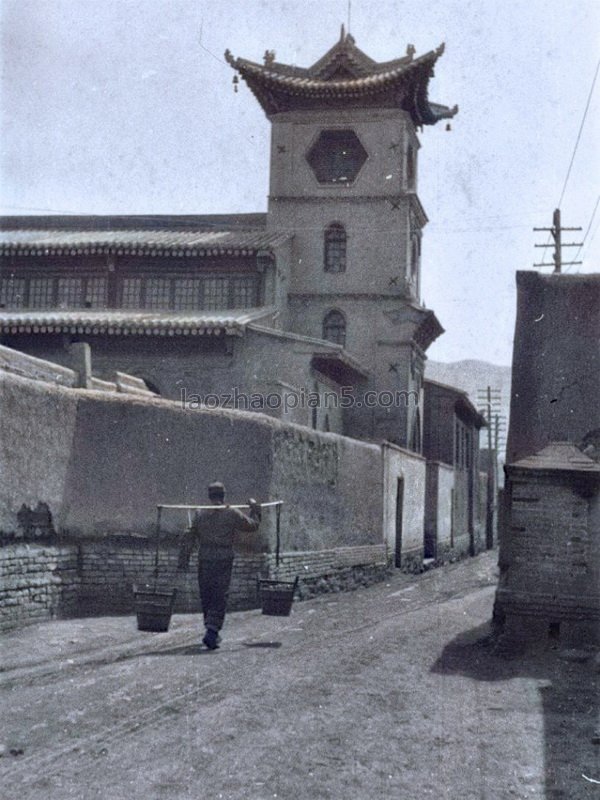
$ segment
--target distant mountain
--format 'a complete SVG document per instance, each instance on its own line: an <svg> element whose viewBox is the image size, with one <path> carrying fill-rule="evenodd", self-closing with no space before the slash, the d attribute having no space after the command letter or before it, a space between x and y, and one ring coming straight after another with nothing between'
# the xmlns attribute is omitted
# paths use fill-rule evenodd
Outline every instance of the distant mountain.
<svg viewBox="0 0 600 800"><path fill-rule="evenodd" d="M505 440L509 416L511 384L511 368L477 360L464 360L448 363L427 360L426 364L425 377L466 391L471 401L477 408L481 409L483 405L481 397L486 392L487 386L500 391L499 416L504 419L504 424L502 444ZM485 441L485 433L481 440L483 445ZM493 415L497 412L493 409Z"/></svg>

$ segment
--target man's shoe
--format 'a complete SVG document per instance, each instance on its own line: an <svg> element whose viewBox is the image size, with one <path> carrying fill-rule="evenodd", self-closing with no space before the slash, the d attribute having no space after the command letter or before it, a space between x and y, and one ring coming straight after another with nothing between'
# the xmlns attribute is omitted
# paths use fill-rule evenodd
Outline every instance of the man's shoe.
<svg viewBox="0 0 600 800"><path fill-rule="evenodd" d="M217 631L208 628L203 638L203 643L208 649L213 650L217 649L219 646L220 638Z"/></svg>

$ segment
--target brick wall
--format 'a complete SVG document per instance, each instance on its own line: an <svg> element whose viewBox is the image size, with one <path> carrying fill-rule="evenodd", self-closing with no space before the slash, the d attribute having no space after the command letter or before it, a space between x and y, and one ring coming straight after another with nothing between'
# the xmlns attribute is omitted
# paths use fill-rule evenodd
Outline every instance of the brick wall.
<svg viewBox="0 0 600 800"><path fill-rule="evenodd" d="M502 626L506 637L523 640L546 640L553 629L563 640L587 644L600 641L600 550L598 516L598 491L582 485L576 473L559 473L551 475L531 470L515 471L509 485L507 528L500 539L500 581L496 597L495 618Z"/></svg>
<svg viewBox="0 0 600 800"><path fill-rule="evenodd" d="M59 617L114 614L133 614L135 609L134 585L154 584L155 549L151 540L144 536L111 536L103 539L74 542L35 544L10 544L0 547L0 630L6 630L27 624ZM384 579L389 572L385 545L332 548L327 550L282 553L278 569L275 554L238 554L235 559L229 601L230 610L258 608L257 577L274 578L292 582L299 575L297 598L304 599L324 592L348 590ZM194 556L186 573L176 574L179 543L175 537L160 543L158 588L177 589L175 613L200 611L196 573L197 564Z"/></svg>
<svg viewBox="0 0 600 800"><path fill-rule="evenodd" d="M31 544L4 545L0 550L0 632L29 623L72 614L76 610L80 581L77 566L77 548L71 545L62 546Z"/></svg>

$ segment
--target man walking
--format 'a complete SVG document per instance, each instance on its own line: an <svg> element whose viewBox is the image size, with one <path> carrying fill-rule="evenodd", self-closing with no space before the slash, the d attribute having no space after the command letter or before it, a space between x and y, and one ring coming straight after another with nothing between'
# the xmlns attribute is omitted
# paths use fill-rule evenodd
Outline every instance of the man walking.
<svg viewBox="0 0 600 800"><path fill-rule="evenodd" d="M261 518L261 508L254 499L249 499L250 517L238 510L225 505L225 487L221 482L210 483L208 490L209 501L216 508L197 511L188 534L183 541L179 557L178 570L188 569L192 547L198 545L198 582L206 631L202 641L207 648L213 650L218 648L220 640L219 632L223 625L225 616L234 555L234 538L236 531L257 531Z"/></svg>

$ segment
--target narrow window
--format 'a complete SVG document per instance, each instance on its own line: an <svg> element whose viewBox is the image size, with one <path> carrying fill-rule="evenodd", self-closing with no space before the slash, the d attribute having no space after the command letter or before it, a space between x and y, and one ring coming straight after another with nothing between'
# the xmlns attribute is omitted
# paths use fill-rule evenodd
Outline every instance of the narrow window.
<svg viewBox="0 0 600 800"><path fill-rule="evenodd" d="M20 308L24 306L25 286L25 279L21 278L10 277L2 279L0 283L0 307L5 308Z"/></svg>
<svg viewBox="0 0 600 800"><path fill-rule="evenodd" d="M344 315L340 311L332 310L325 315L323 322L323 339L345 346L346 336L346 323Z"/></svg>
<svg viewBox="0 0 600 800"><path fill-rule="evenodd" d="M93 277L87 279L86 284L85 306L88 308L106 308L107 304L107 282L105 277Z"/></svg>
<svg viewBox="0 0 600 800"><path fill-rule="evenodd" d="M42 309L51 308L54 304L54 280L51 278L31 278L29 288L29 308Z"/></svg>
<svg viewBox="0 0 600 800"><path fill-rule="evenodd" d="M78 308L83 306L83 280L80 278L58 278L58 306L61 308Z"/></svg>
<svg viewBox="0 0 600 800"><path fill-rule="evenodd" d="M413 237L412 241L411 250L411 276L415 279L418 273L419 255L419 245L417 237Z"/></svg>
<svg viewBox="0 0 600 800"><path fill-rule="evenodd" d="M242 277L232 278L233 308L250 308L258 305L257 298L257 283L254 276L246 276Z"/></svg>
<svg viewBox="0 0 600 800"><path fill-rule="evenodd" d="M158 310L162 309L167 311L170 307L170 296L171 282L169 279L157 278L151 278L147 280L146 289L146 307L149 309Z"/></svg>
<svg viewBox="0 0 600 800"><path fill-rule="evenodd" d="M226 278L209 278L204 281L204 308L208 310L221 310L229 307L229 299L230 281Z"/></svg>
<svg viewBox="0 0 600 800"><path fill-rule="evenodd" d="M123 278L121 290L121 307L125 309L142 309L142 298L141 294L142 284L142 279L137 277L133 278Z"/></svg>
<svg viewBox="0 0 600 800"><path fill-rule="evenodd" d="M409 144L407 149L406 162L406 175L408 188L410 189L414 188L415 180L415 156L413 147Z"/></svg>
<svg viewBox="0 0 600 800"><path fill-rule="evenodd" d="M345 229L340 223L333 223L326 229L324 239L324 271L338 273L346 271L346 250L347 238Z"/></svg>
<svg viewBox="0 0 600 800"><path fill-rule="evenodd" d="M202 303L201 298L201 282L197 279L185 278L175 279L174 292L174 309L178 311L194 310L201 308Z"/></svg>

